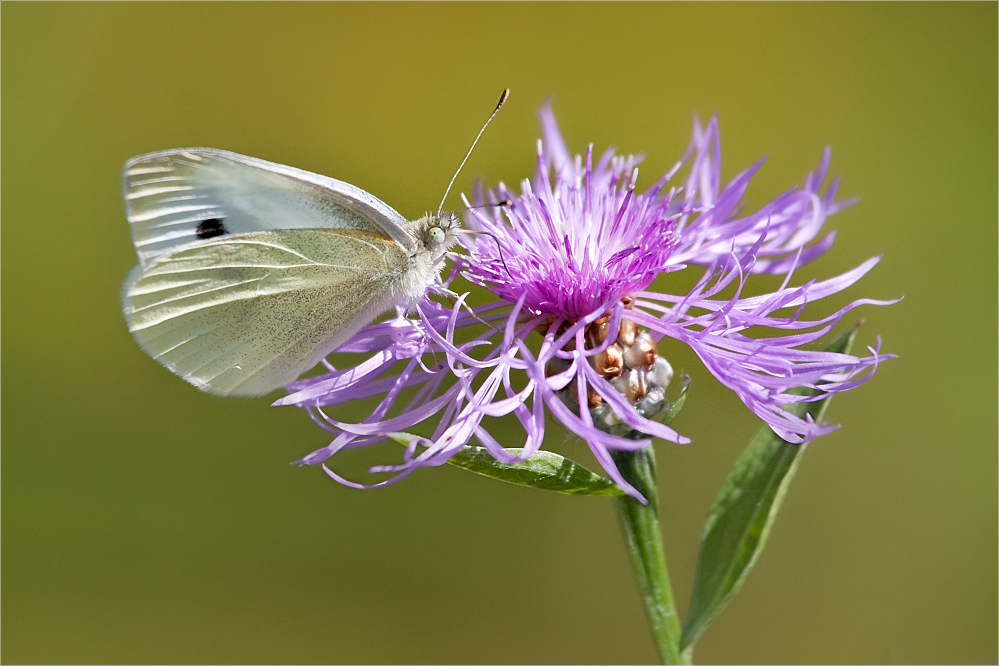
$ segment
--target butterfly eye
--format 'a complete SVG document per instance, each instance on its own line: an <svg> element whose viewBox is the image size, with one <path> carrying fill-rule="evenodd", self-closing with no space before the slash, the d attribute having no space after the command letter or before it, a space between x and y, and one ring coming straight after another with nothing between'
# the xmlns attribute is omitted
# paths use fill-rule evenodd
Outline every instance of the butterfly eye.
<svg viewBox="0 0 999 666"><path fill-rule="evenodd" d="M439 227L430 227L427 232L428 238L433 245L438 245L444 242L445 238L445 232Z"/></svg>

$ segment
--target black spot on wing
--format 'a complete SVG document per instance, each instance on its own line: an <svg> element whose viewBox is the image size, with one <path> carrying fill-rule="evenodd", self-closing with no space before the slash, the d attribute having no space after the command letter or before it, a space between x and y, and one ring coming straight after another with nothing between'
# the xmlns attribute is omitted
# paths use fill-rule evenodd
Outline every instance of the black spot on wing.
<svg viewBox="0 0 999 666"><path fill-rule="evenodd" d="M196 231L197 237L202 240L205 240L226 234L227 230L225 226L222 218L214 218L201 221L198 225Z"/></svg>

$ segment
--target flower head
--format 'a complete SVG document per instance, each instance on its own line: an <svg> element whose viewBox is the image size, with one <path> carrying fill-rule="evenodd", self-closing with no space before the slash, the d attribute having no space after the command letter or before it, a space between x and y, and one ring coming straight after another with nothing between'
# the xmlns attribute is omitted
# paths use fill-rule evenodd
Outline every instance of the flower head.
<svg viewBox="0 0 999 666"><path fill-rule="evenodd" d="M538 168L532 180L524 180L519 194L500 186L477 194L477 205L465 214L466 226L481 233L465 243L467 254L458 258L446 284L460 276L493 292L496 301L472 307L465 293L450 307L425 298L414 306L415 319L400 311L394 319L365 328L340 351L367 355L358 365L291 384L292 394L277 403L305 406L319 424L337 435L331 444L299 462L320 463L340 449L370 444L433 417L437 425L423 448L409 447L401 464L372 469L393 474L377 486L400 479L421 466L440 465L474 438L502 463L525 459L542 447L546 409L589 446L610 477L629 493L640 496L619 474L610 452L645 447L650 435L681 444L690 440L655 419L669 406L665 394L674 372L657 345L666 336L690 346L712 374L785 440L799 444L837 428L798 417L782 407L850 389L868 379L884 356L873 348L865 358L805 348L827 333L855 306L887 302L860 299L821 319L804 319L804 305L848 288L875 265L876 257L835 278L792 286L795 270L832 246L834 232L818 238L827 218L850 202L835 202L836 180L823 189L830 151L800 189L791 189L753 213L743 214L739 203L762 160L721 187L719 134L714 118L704 127L695 121L692 142L680 163L643 193L636 190L638 158L618 156L610 149L595 162L591 145L584 156L571 157L548 106L540 112L543 138L538 142ZM329 417L324 407L366 396L383 396L380 405L362 423L348 423ZM685 294L650 289L657 276L701 265L698 284ZM515 416L523 431L523 441L499 443L486 428L491 418ZM754 272L784 276L780 289L763 295L743 296L744 287ZM679 185L672 179L688 162L691 169ZM351 486L366 487L343 479L327 468L332 477ZM818 389L819 395L802 395L798 388ZM517 457L506 448L523 448Z"/></svg>

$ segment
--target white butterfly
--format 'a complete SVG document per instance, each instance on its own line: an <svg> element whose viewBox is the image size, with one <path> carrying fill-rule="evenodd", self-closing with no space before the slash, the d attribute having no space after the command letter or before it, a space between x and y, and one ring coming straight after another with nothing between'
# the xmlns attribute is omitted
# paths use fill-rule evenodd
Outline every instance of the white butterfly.
<svg viewBox="0 0 999 666"><path fill-rule="evenodd" d="M460 230L457 216L437 211L411 223L385 203L354 185L305 171L217 149L191 148L148 153L127 161L122 177L127 215L139 261L122 286L123 311L131 333L154 359L202 390L221 395L261 396L296 379L386 310L421 297L438 276L442 257Z"/></svg>
<svg viewBox="0 0 999 666"><path fill-rule="evenodd" d="M429 215L411 223L379 199L349 184L304 171L221 150L192 148L157 152L133 158L126 164L123 175L126 209L139 262L122 287L124 313L130 330L148 354L200 389L221 395L262 395L291 382L384 311L421 296L437 275L440 257L454 241L458 220L453 214Z"/></svg>

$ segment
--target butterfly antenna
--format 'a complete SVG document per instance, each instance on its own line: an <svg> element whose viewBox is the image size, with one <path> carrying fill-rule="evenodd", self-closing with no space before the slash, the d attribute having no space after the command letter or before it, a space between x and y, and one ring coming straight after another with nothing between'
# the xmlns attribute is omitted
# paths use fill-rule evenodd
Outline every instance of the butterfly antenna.
<svg viewBox="0 0 999 666"><path fill-rule="evenodd" d="M446 190L439 207L438 212L438 216L442 212L444 203L452 186L482 134L493 118L503 105L509 96L509 89L505 89L502 94L494 110L480 130L467 153L451 180Z"/></svg>

